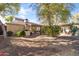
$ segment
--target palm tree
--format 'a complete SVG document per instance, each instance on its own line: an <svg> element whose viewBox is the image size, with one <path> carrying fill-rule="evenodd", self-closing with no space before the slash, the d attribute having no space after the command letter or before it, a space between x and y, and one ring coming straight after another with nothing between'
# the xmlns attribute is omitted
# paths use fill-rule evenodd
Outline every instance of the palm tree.
<svg viewBox="0 0 79 59"><path fill-rule="evenodd" d="M13 3L0 3L0 16L4 18L5 15L13 15L17 13L19 11L20 5L16 3L15 4ZM6 34L5 26L2 26L4 36L4 40L5 39L7 35Z"/></svg>

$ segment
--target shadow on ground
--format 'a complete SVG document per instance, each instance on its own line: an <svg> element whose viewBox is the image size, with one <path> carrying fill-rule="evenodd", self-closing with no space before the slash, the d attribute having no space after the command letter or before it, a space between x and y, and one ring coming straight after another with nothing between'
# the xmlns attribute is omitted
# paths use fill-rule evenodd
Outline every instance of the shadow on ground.
<svg viewBox="0 0 79 59"><path fill-rule="evenodd" d="M12 53L10 53L11 56L13 53L15 56L53 56L54 55L57 56L58 55L59 56L59 55L62 55L63 56L63 55L75 55L73 54L75 52L71 51L71 49L68 48L68 47L20 47L20 46L17 46L13 48L14 51ZM71 52L70 51L71 51Z"/></svg>
<svg viewBox="0 0 79 59"><path fill-rule="evenodd" d="M79 37L75 36L58 36L60 37L56 37L55 40L60 39L72 40L78 40L79 38Z"/></svg>
<svg viewBox="0 0 79 59"><path fill-rule="evenodd" d="M74 56L79 55L79 43L75 43L70 46L66 45L68 46L61 46L63 45L55 46L54 45L49 47L50 46L42 47L33 47L25 46L21 46L13 45L10 41L14 39L8 39L6 40L0 41L1 42L0 47L0 51L4 51L10 54L7 56L54 56L52 55L59 56ZM72 40L70 41L75 40L79 40L77 39L74 37L75 38L71 37L63 36L65 37L58 37L54 40L64 39L62 40L66 39L64 40L68 39L66 40ZM19 40L18 38L17 40ZM24 41L25 41L25 40L24 39ZM18 41L17 42L18 44Z"/></svg>

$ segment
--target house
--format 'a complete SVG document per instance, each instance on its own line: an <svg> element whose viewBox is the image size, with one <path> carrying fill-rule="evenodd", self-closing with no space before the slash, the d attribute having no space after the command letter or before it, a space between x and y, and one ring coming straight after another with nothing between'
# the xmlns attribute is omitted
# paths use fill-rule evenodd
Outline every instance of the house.
<svg viewBox="0 0 79 59"><path fill-rule="evenodd" d="M3 32L2 26L4 26L6 29L6 31L13 31L11 32L16 33L18 31L26 30L32 32L39 32L42 26L43 26L45 25L41 25L31 22L29 22L28 19L24 19L18 18L15 17L12 22L13 23L6 23L3 18L0 17L0 26L1 24L0 29L0 33L2 36ZM63 34L64 33L65 33L64 29L69 30L70 30L70 28L71 24L62 23L58 25L61 26ZM78 23L73 24L79 28L79 23ZM46 24L46 26L47 26L47 25Z"/></svg>
<svg viewBox="0 0 79 59"><path fill-rule="evenodd" d="M24 19L18 18L15 17L13 21L11 22L13 23L6 23L7 31L13 31L11 32L16 33L18 31L26 30L31 32L36 31L40 31L40 25L32 22L29 22L28 19Z"/></svg>
<svg viewBox="0 0 79 59"><path fill-rule="evenodd" d="M71 27L72 23L67 24L69 23L62 23L58 25L60 26L62 30L61 35L62 33L65 34L71 34ZM74 26L76 26L79 31L79 23L74 23L73 22Z"/></svg>
<svg viewBox="0 0 79 59"><path fill-rule="evenodd" d="M31 22L27 22L26 25L26 29L30 31L40 31L40 29L41 25ZM28 28L27 29L27 27L28 27Z"/></svg>
<svg viewBox="0 0 79 59"><path fill-rule="evenodd" d="M12 23L6 23L7 31L12 31L13 33L17 33L15 32L23 30L25 29L25 24L23 19L15 18L15 21L14 19Z"/></svg>

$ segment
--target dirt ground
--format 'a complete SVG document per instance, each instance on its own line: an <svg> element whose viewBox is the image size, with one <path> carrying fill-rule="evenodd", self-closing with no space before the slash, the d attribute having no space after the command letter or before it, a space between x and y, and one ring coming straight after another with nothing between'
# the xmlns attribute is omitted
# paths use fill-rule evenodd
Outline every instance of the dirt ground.
<svg viewBox="0 0 79 59"><path fill-rule="evenodd" d="M36 36L38 37L31 38L17 37L9 37L5 40L2 39L4 38L0 38L0 55L3 56L75 56L79 55L79 41L77 37L63 36L58 37L54 37L40 36Z"/></svg>

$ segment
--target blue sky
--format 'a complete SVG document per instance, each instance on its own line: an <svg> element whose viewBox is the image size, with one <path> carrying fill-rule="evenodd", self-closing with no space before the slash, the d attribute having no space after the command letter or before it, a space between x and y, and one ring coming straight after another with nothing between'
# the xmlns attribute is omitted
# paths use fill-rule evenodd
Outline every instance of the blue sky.
<svg viewBox="0 0 79 59"><path fill-rule="evenodd" d="M16 16L16 17L24 19L26 19L26 18L30 21L35 23L39 23L39 21L36 15L36 10L32 8L36 6L29 7L30 4L28 3L22 3L20 4L21 8L19 12ZM75 5L74 10L71 11L72 15L76 15L74 14L79 13L79 4L77 3L73 4Z"/></svg>
<svg viewBox="0 0 79 59"><path fill-rule="evenodd" d="M74 6L75 4L74 10L71 11L71 12L73 15L79 13L79 3L75 3Z"/></svg>
<svg viewBox="0 0 79 59"><path fill-rule="evenodd" d="M21 5L21 8L19 12L16 16L17 17L24 19L28 19L30 22L39 23L38 19L36 15L36 10L32 8L34 7L29 7L30 4L23 3L19 5Z"/></svg>

